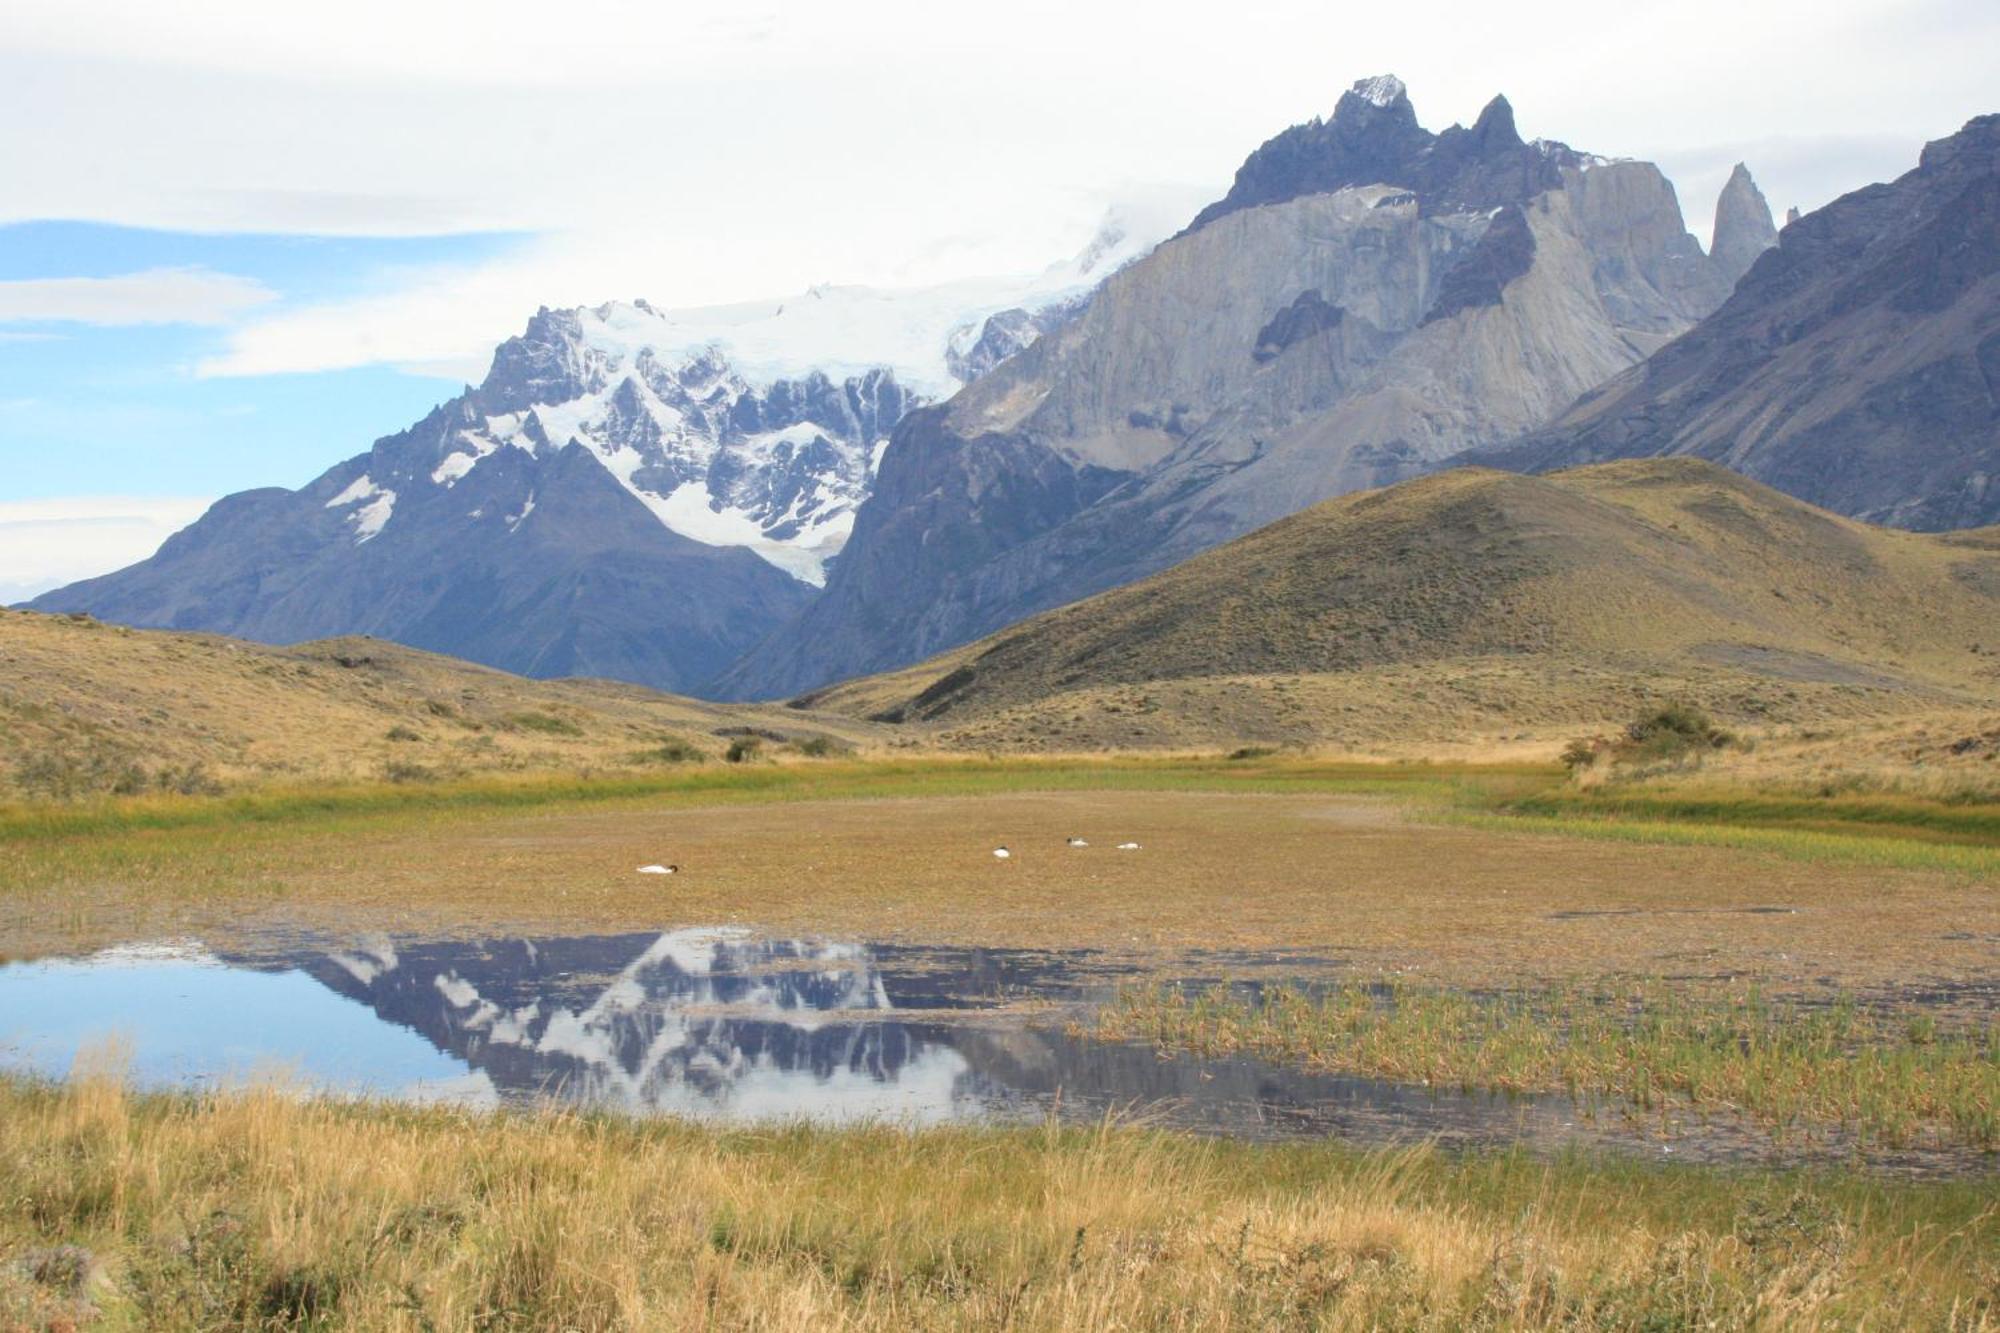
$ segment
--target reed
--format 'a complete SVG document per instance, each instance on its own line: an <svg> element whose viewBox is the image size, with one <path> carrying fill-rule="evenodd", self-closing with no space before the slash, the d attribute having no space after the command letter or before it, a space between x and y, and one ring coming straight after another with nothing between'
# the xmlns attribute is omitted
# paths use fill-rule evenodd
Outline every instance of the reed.
<svg viewBox="0 0 2000 1333"><path fill-rule="evenodd" d="M1768 998L1755 988L1712 996L1657 982L1581 984L1487 994L1391 981L1373 985L1350 981L1316 994L1281 985L1254 1002L1219 987L1194 994L1172 987L1125 988L1095 1019L1096 1036L1212 1055L1242 1052L1313 1067L1442 1087L1609 1097L1649 1111L1667 1102L1739 1112L1786 1134L1845 1129L1867 1147L1903 1147L1923 1140L2000 1150L2000 1031L1989 1016L1944 1022L1917 1007L1869 1008L1845 997L1823 1005Z"/></svg>

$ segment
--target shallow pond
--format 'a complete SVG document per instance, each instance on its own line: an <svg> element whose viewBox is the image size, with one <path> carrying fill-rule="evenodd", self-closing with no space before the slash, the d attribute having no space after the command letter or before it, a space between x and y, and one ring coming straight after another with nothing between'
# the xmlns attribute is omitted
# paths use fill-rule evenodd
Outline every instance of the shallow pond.
<svg viewBox="0 0 2000 1333"><path fill-rule="evenodd" d="M1702 1123L1695 1137L1660 1142L1658 1120L1637 1124L1614 1108L1592 1115L1567 1098L1511 1098L1312 1073L1245 1058L1200 1059L1074 1036L1068 1025L1131 973L1116 962L1081 953L932 948L762 938L736 929L686 929L657 934L481 941L377 939L338 949L291 948L223 954L184 944L121 948L81 958L0 965L0 1068L61 1078L83 1051L116 1043L133 1079L147 1086L205 1087L274 1076L316 1091L484 1105L549 1103L746 1122L801 1117L824 1123L882 1120L918 1124L1100 1118L1108 1113L1210 1133L1253 1138L1343 1136L1367 1143L1432 1138L1451 1143L1599 1144L1662 1154L1753 1159L1773 1154L1764 1136ZM1233 969L1244 959L1192 959Z"/></svg>

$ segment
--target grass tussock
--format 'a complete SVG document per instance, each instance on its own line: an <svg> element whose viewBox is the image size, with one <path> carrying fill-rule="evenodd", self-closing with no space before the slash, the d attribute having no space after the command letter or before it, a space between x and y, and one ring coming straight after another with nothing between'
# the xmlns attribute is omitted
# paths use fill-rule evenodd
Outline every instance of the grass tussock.
<svg viewBox="0 0 2000 1333"><path fill-rule="evenodd" d="M1316 995L1281 986L1254 1003L1218 988L1194 996L1173 988L1128 989L1098 1014L1097 1036L1213 1055L1236 1052L1405 1082L1488 1090L1603 1095L1649 1110L1668 1100L1741 1112L1781 1131L1848 1130L1866 1144L1901 1147L1924 1139L2000 1150L2000 1032L1989 1019L1942 1029L1935 1017L1914 1009L1892 1012L1862 1008L1849 999L1815 1007L1770 1000L1755 991L1712 998L1654 983L1613 992L1579 987L1490 995L1394 982L1377 985L1349 983Z"/></svg>
<svg viewBox="0 0 2000 1333"><path fill-rule="evenodd" d="M0 1083L0 1318L11 1324L226 1328L1121 1328L1544 1329L1875 1327L1986 1330L2000 1315L1994 1208L1979 1186L1906 1184L1858 1177L1751 1175L1584 1160L1542 1164L1517 1155L1451 1158L1421 1148L1364 1154L1333 1145L1254 1147L1107 1127L1097 1131L708 1130L683 1123L489 1115L296 1100L277 1093L139 1098L96 1076L63 1087Z"/></svg>

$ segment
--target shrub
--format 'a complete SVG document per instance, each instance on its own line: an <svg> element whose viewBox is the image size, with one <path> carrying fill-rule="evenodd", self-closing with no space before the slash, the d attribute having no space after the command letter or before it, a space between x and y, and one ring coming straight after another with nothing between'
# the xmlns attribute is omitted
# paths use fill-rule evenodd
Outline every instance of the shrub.
<svg viewBox="0 0 2000 1333"><path fill-rule="evenodd" d="M1610 743L1601 737L1573 740L1561 754L1560 760L1571 773L1593 766Z"/></svg>
<svg viewBox="0 0 2000 1333"><path fill-rule="evenodd" d="M386 735L386 739L393 742L414 742L422 740L420 733L409 727L399 724L390 728Z"/></svg>
<svg viewBox="0 0 2000 1333"><path fill-rule="evenodd" d="M1275 747L1254 745L1241 747L1229 753L1227 759L1231 761L1247 761L1270 756L1278 752Z"/></svg>
<svg viewBox="0 0 2000 1333"><path fill-rule="evenodd" d="M582 727L569 720L549 713L525 712L511 715L507 720L514 726L520 729L544 734L578 738L584 734Z"/></svg>
<svg viewBox="0 0 2000 1333"><path fill-rule="evenodd" d="M420 764L404 761L390 761L383 766L383 776L387 781L398 784L436 781L437 776L435 770Z"/></svg>
<svg viewBox="0 0 2000 1333"><path fill-rule="evenodd" d="M223 785L202 761L197 760L180 767L167 766L154 774L154 783L161 790L183 795L214 795L222 793Z"/></svg>
<svg viewBox="0 0 2000 1333"><path fill-rule="evenodd" d="M804 756L814 758L826 758L847 755L852 749L830 736L817 735L795 743L794 748L796 752Z"/></svg>
<svg viewBox="0 0 2000 1333"><path fill-rule="evenodd" d="M1601 760L1609 764L1642 763L1678 763L1739 742L1733 733L1715 725L1706 713L1690 705L1675 703L1641 714L1616 738L1594 737L1575 740L1562 752L1561 761L1573 776L1598 766Z"/></svg>
<svg viewBox="0 0 2000 1333"><path fill-rule="evenodd" d="M1644 715L1627 726L1626 738L1630 748L1629 757L1643 759L1676 759L1695 752L1723 748L1735 740L1733 734L1716 726L1703 710L1682 704L1671 704L1656 711Z"/></svg>
<svg viewBox="0 0 2000 1333"><path fill-rule="evenodd" d="M635 758L639 763L661 763L672 764L705 762L707 756L702 750L685 740L672 738L653 748L639 753Z"/></svg>
<svg viewBox="0 0 2000 1333"><path fill-rule="evenodd" d="M756 759L762 752L762 742L759 738L746 736L733 739L724 756L726 761L732 763L740 763Z"/></svg>

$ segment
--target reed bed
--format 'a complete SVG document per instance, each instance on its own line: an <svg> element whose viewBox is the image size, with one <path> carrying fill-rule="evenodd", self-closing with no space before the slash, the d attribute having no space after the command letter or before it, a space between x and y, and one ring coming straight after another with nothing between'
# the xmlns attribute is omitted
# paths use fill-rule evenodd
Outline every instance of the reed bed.
<svg viewBox="0 0 2000 1333"><path fill-rule="evenodd" d="M1936 1142L2000 1151L2000 1034L1990 1017L1948 1021L1916 1008L1867 1008L1849 998L1813 1005L1770 999L1757 990L1711 996L1656 982L1608 989L1602 983L1490 994L1390 981L1378 984L1347 982L1319 993L1278 986L1253 1001L1219 986L1193 995L1172 986L1127 988L1095 1019L1095 1035L1208 1055L1243 1053L1330 1070L1435 1086L1513 1092L1605 1096L1646 1110L1671 1101L1744 1113L1781 1133L1850 1130L1867 1147Z"/></svg>

